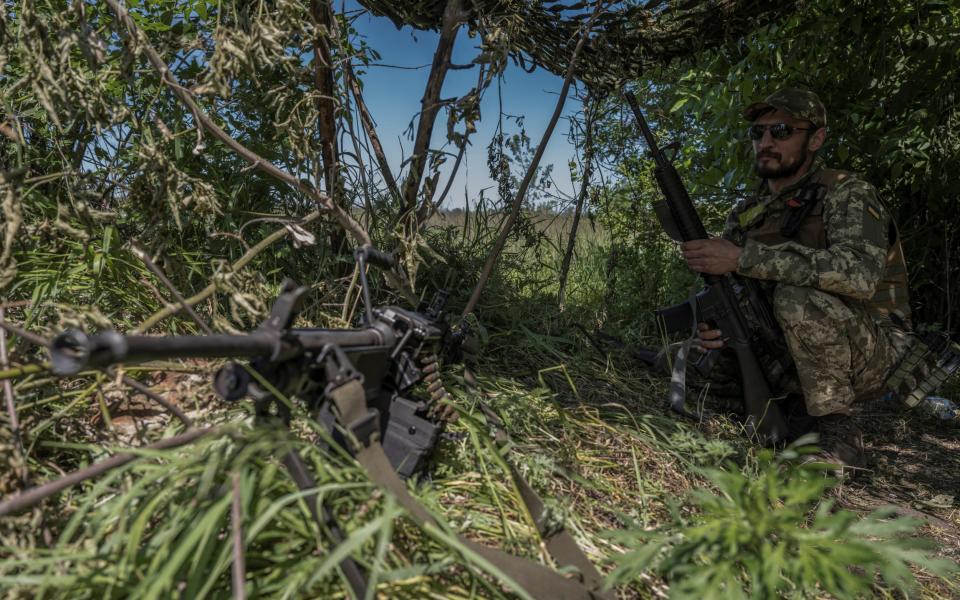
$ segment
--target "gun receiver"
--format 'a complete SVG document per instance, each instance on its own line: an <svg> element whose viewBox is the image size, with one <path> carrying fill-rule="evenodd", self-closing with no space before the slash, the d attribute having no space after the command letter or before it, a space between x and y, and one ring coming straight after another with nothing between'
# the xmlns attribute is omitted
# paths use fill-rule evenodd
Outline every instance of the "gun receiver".
<svg viewBox="0 0 960 600"><path fill-rule="evenodd" d="M790 357L778 324L764 295L754 281L731 274L719 276L701 274L706 286L693 300L658 310L657 322L665 333L692 331L698 321L712 323L726 335L725 347L735 354L739 366L743 390L748 434L766 444L774 444L787 438L787 426L773 399L772 389L777 386L790 362ZM653 205L659 220L670 238L681 242L709 238L707 232L676 169L659 147L632 92L624 91L625 96L656 164L654 174L665 199ZM704 355L697 366L708 371L718 356L715 350Z"/></svg>

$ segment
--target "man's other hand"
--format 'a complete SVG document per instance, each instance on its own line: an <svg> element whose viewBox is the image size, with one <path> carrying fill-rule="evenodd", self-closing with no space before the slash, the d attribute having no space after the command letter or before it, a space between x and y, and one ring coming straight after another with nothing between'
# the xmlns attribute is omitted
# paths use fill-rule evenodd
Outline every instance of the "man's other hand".
<svg viewBox="0 0 960 600"><path fill-rule="evenodd" d="M695 240L684 242L681 246L683 256L690 268L696 272L714 275L720 275L736 271L739 257L743 251L740 247L723 238L712 238L703 240Z"/></svg>
<svg viewBox="0 0 960 600"><path fill-rule="evenodd" d="M706 323L702 322L698 324L697 338L697 347L703 352L713 349L719 349L724 346L724 342L722 338L722 331L718 329L713 329Z"/></svg>

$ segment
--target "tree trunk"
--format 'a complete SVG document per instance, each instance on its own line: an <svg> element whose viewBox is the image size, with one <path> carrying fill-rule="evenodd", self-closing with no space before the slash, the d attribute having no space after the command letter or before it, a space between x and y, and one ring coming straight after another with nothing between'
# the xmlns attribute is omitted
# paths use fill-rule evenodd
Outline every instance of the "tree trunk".
<svg viewBox="0 0 960 600"><path fill-rule="evenodd" d="M402 189L402 198L403 204L398 215L397 222L416 209L417 194L426 165L426 160L435 120L440 108L440 96L444 80L450 64L450 60L455 39L464 15L463 0L449 0L444 11L443 23L426 88L422 97L420 116L408 173Z"/></svg>
<svg viewBox="0 0 960 600"><path fill-rule="evenodd" d="M570 267L575 247L579 224L587 195L589 191L590 179L592 175L593 157L593 108L591 104L591 100L588 96L584 101L584 125L585 129L584 152L582 175L582 184L576 202L570 233L559 276L558 304L561 311L564 307L564 296Z"/></svg>
<svg viewBox="0 0 960 600"><path fill-rule="evenodd" d="M334 16L329 0L311 0L311 13L316 29L314 40L314 57L313 61L315 89L319 96L316 102L318 114L317 123L320 140L320 148L323 176L326 192L337 205L345 208L345 197L339 171L339 152L337 142L336 103L336 90L334 80L331 40L334 31L333 22ZM335 254L341 253L345 238L344 231L332 227L329 236L331 251Z"/></svg>

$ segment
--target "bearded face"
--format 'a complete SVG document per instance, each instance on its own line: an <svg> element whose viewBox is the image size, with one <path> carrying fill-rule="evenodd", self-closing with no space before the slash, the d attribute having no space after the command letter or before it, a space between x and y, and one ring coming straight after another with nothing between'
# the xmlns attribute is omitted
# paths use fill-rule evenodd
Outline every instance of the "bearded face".
<svg viewBox="0 0 960 600"><path fill-rule="evenodd" d="M793 178L809 167L815 152L822 144L825 133L823 129L818 129L810 122L797 119L786 113L775 110L758 116L751 126L752 130L762 130L762 135L757 139L753 139L753 148L755 155L755 170L758 176L769 181L784 180ZM782 137L774 137L771 128ZM783 137L784 124L788 135Z"/></svg>
<svg viewBox="0 0 960 600"><path fill-rule="evenodd" d="M787 154L773 150L761 150L756 153L755 171L758 176L765 179L779 179L792 177L806 164L810 154L805 140L798 150ZM810 136L804 135L805 138Z"/></svg>

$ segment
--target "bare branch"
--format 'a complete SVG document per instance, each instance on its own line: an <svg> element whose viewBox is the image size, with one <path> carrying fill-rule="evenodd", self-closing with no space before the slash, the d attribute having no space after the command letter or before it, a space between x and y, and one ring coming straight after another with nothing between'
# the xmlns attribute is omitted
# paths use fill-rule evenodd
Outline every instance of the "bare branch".
<svg viewBox="0 0 960 600"><path fill-rule="evenodd" d="M142 453L122 453L81 469L72 472L51 482L23 491L5 500L0 503L0 517L20 512L29 508L73 486L122 466L142 456ZM188 444L210 434L220 433L220 428L213 427L189 430L181 434L144 447L137 450L164 450L174 448Z"/></svg>
<svg viewBox="0 0 960 600"><path fill-rule="evenodd" d="M459 171L471 133L471 128L468 126L460 142L459 150L445 187L439 198L435 202L432 194L425 194L417 213L417 223L419 227L423 227L431 215L435 213L445 200ZM475 88L477 95L476 102L479 107L481 92L489 84L488 73L487 69L481 66L478 75L477 83Z"/></svg>
<svg viewBox="0 0 960 600"><path fill-rule="evenodd" d="M49 346L48 341L43 337L13 325L7 322L0 315L0 328L29 342L34 345L45 348Z"/></svg>
<svg viewBox="0 0 960 600"><path fill-rule="evenodd" d="M448 0L443 17L443 22L428 81L421 102L420 117L409 168L402 192L403 203L398 220L416 208L416 198L426 164L426 158L435 120L441 106L440 95L443 83L448 70L454 42L461 23L465 15L462 0Z"/></svg>
<svg viewBox="0 0 960 600"><path fill-rule="evenodd" d="M350 233L359 245L371 244L370 236L356 220L345 210L307 181L302 180L276 166L247 148L228 134L213 121L201 108L186 89L180 85L162 58L150 44L123 7L115 0L106 0L107 4L127 29L131 37L141 44L149 61L159 72L162 80L179 100L192 112L198 124L257 169L295 188L315 201L324 209L330 212L341 226Z"/></svg>
<svg viewBox="0 0 960 600"><path fill-rule="evenodd" d="M585 124L584 154L582 162L582 180L574 211L573 219L566 248L562 262L559 277L558 303L562 311L564 304L564 298L568 275L576 243L576 238L585 200L589 190L593 164L593 131L595 107L593 105L592 99L588 96L584 101Z"/></svg>

